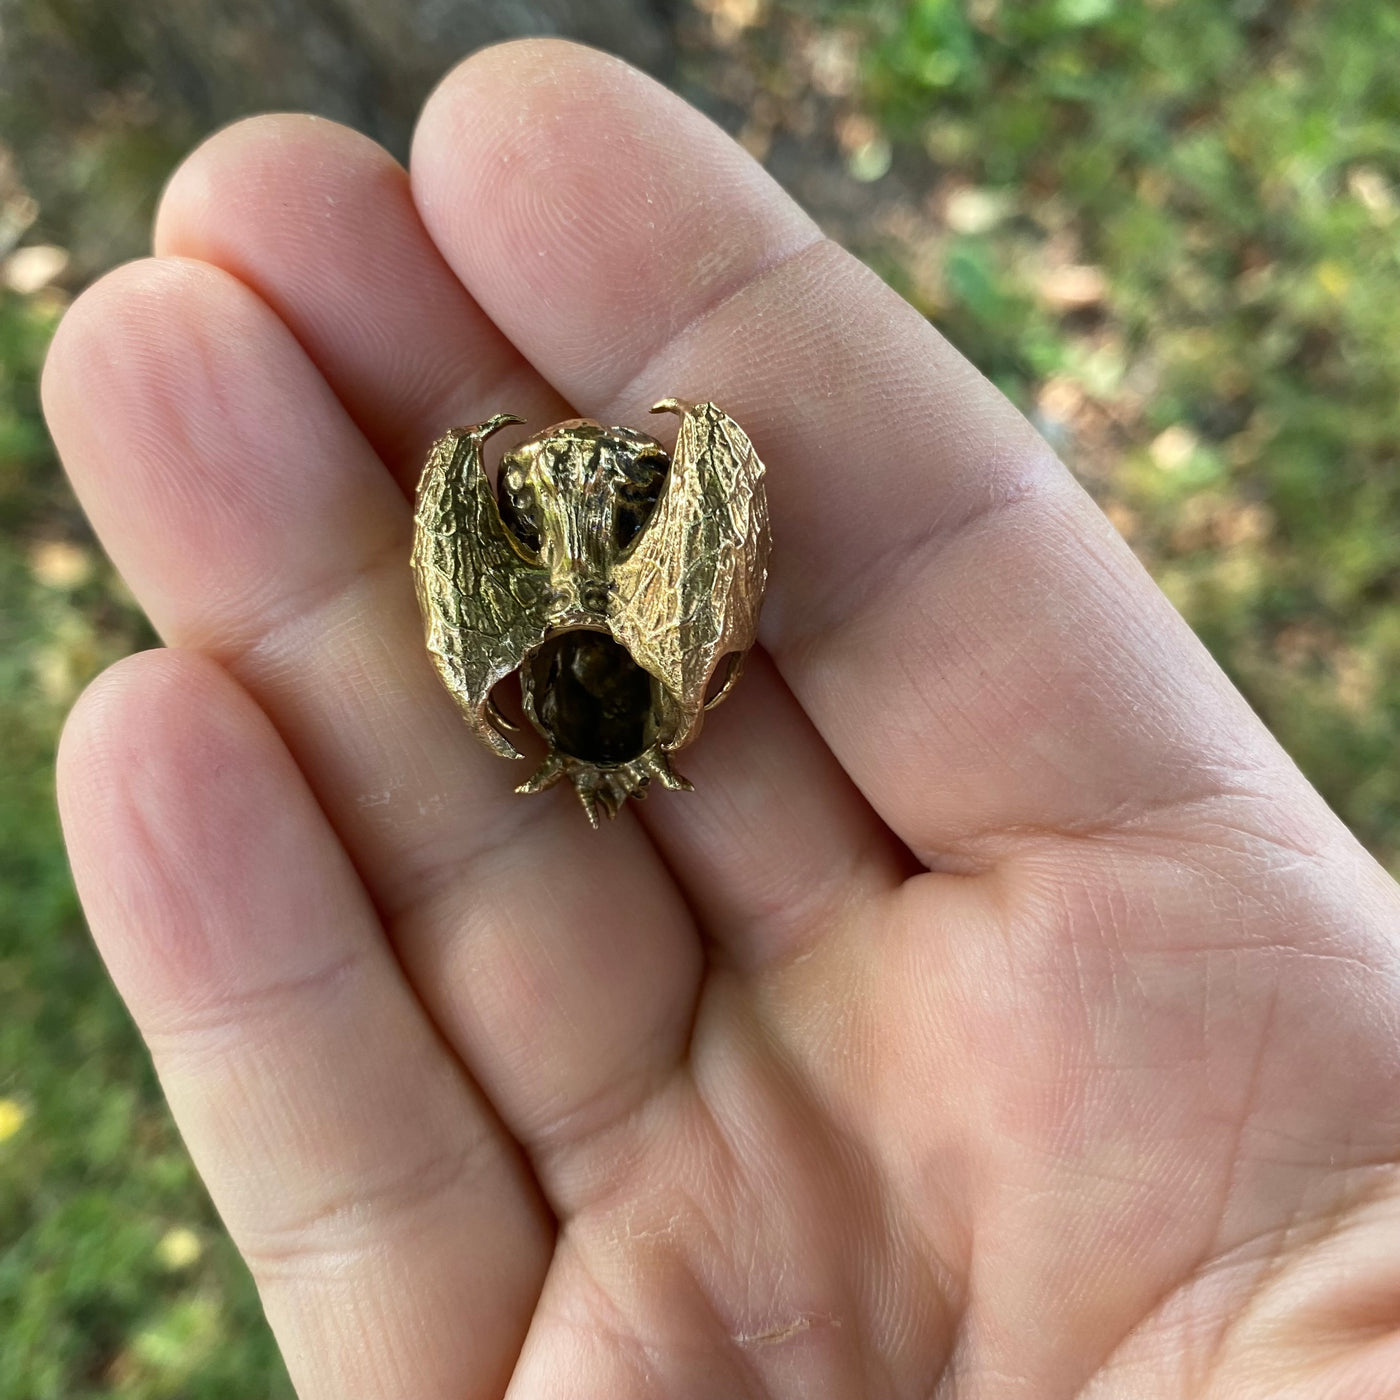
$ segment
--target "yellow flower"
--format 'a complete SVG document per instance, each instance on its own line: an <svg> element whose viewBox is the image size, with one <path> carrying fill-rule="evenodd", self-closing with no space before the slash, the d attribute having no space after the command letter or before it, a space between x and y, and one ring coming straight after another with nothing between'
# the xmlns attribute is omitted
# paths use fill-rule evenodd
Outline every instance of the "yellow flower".
<svg viewBox="0 0 1400 1400"><path fill-rule="evenodd" d="M1335 299L1341 298L1347 290L1350 282L1350 276L1347 268L1342 264L1334 260L1326 260L1316 266L1315 273L1318 282L1326 293Z"/></svg>
<svg viewBox="0 0 1400 1400"><path fill-rule="evenodd" d="M159 1261L167 1270L176 1271L186 1268L198 1261L202 1253L203 1247L200 1238L192 1229L182 1226L176 1226L167 1231L156 1246L156 1254Z"/></svg>
<svg viewBox="0 0 1400 1400"><path fill-rule="evenodd" d="M16 1100L9 1098L0 1098L0 1143L15 1135L24 1124L28 1116L28 1110Z"/></svg>

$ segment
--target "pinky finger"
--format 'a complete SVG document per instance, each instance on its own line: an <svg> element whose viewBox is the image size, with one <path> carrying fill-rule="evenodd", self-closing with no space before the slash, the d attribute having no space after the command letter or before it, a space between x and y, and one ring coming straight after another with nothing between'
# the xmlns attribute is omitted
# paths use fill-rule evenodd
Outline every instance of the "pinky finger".
<svg viewBox="0 0 1400 1400"><path fill-rule="evenodd" d="M185 1140L235 1241L247 1257L302 1400L431 1400L499 1395L503 1391L536 1299L552 1242L552 1225L513 1147L414 999L386 945L361 884L280 738L254 702L215 664L194 654L159 650L128 659L94 683L70 717L59 758L60 807L79 891L100 949L149 1046Z"/></svg>

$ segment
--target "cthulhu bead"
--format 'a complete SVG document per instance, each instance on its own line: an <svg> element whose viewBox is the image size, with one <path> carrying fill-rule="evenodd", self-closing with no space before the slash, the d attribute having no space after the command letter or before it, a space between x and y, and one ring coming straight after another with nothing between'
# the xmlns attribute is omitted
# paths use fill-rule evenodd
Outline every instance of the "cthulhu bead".
<svg viewBox="0 0 1400 1400"><path fill-rule="evenodd" d="M652 780L668 788L688 788L669 756L698 737L705 712L728 694L753 643L766 580L770 537L762 465L742 428L711 402L691 406L669 398L652 409L681 417L674 456L649 435L580 418L561 423L513 447L501 460L496 491L487 476L482 449L490 435L521 419L505 414L447 433L434 444L419 481L412 560L429 654L476 737L501 756L520 758L492 692L506 677L518 672L524 713L548 746L544 761L517 792L538 792L567 777L595 828L600 811L614 817L627 796L644 797Z"/></svg>

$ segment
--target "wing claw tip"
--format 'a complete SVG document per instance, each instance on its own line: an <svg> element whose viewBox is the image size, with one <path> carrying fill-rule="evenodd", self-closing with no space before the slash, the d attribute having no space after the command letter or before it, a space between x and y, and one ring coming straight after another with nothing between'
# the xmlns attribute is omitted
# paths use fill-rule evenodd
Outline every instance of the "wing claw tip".
<svg viewBox="0 0 1400 1400"><path fill-rule="evenodd" d="M487 704L487 710L490 721L497 730L506 733L514 733L521 732L521 727L503 714L495 702L494 698L488 697Z"/></svg>
<svg viewBox="0 0 1400 1400"><path fill-rule="evenodd" d="M467 714L470 724L477 737L498 756L519 761L524 755L491 720L499 718L510 728L515 728L497 712L489 698L476 715Z"/></svg>
<svg viewBox="0 0 1400 1400"><path fill-rule="evenodd" d="M458 430L476 435L483 441L487 438L505 427L512 425L524 424L527 420L516 415L508 413L499 413L473 428Z"/></svg>
<svg viewBox="0 0 1400 1400"><path fill-rule="evenodd" d="M512 760L520 760L525 757L511 742L497 731L493 729L486 734L480 735L491 750L500 757Z"/></svg>

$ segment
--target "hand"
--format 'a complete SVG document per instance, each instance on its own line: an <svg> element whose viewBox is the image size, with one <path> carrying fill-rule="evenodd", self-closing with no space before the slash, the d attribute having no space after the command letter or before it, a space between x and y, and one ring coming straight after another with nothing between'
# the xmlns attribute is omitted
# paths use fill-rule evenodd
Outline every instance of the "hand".
<svg viewBox="0 0 1400 1400"><path fill-rule="evenodd" d="M174 177L159 214L155 259L118 269L79 299L56 336L44 386L53 433L97 529L171 648L130 658L97 681L75 710L60 755L61 800L76 876L97 940L145 1035L196 1162L249 1264L304 1400L618 1400L1400 1395L1400 898L1272 741L1095 509L1019 416L913 310L815 229L746 155L683 103L618 62L559 42L523 42L478 54L446 78L421 117L410 178L366 138L309 117L258 117L213 137ZM511 769L475 744L428 663L411 588L409 492L434 435L508 409L537 429L578 412L644 426L646 405L666 395L717 400L747 428L767 462L776 551L760 656L681 765L697 793L661 796L594 834L569 793L517 799Z"/></svg>

